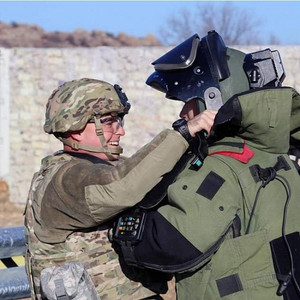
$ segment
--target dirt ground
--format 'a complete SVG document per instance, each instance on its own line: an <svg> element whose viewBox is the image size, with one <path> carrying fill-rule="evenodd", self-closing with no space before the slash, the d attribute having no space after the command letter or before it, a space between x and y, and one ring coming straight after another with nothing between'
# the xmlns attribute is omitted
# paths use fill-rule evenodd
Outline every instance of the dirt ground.
<svg viewBox="0 0 300 300"><path fill-rule="evenodd" d="M9 197L8 196L9 193L7 185L0 180L0 227L7 227L22 226L24 223L23 210L24 212L24 205L16 205L8 201ZM164 300L174 300L176 299L174 289L174 281L171 281L169 285L169 290L167 294L163 295L162 296ZM30 300L29 298L27 299L22 299L25 300ZM134 300L136 299L131 299Z"/></svg>
<svg viewBox="0 0 300 300"><path fill-rule="evenodd" d="M24 206L17 206L7 202L8 203L1 203L0 216L0 227L8 227L19 226L23 225L23 216Z"/></svg>
<svg viewBox="0 0 300 300"><path fill-rule="evenodd" d="M24 205L14 205L13 203L9 202L9 188L6 182L2 180L0 180L0 227L8 227L19 226L23 225L23 217Z"/></svg>

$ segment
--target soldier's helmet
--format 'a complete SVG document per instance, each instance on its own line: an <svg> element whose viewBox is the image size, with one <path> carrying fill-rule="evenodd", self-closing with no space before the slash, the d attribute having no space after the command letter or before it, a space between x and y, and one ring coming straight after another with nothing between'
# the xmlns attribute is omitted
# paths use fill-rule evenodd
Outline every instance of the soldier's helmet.
<svg viewBox="0 0 300 300"><path fill-rule="evenodd" d="M78 131L84 129L87 123L95 117L107 114L123 115L129 113L130 105L126 96L118 85L112 85L104 81L86 78L67 82L55 89L48 100L46 107L44 130L50 134L62 133L72 131Z"/></svg>
<svg viewBox="0 0 300 300"><path fill-rule="evenodd" d="M268 49L252 53L246 54L241 51L232 48L226 47L224 42L220 35L215 31L211 31L201 39L197 34L195 34L153 62L155 70L148 78L146 83L152 87L164 93L167 98L187 102L193 99L197 99L200 112L206 109L219 109L228 99L234 95L254 88L258 88L264 86L280 86L285 76L279 52Z"/></svg>

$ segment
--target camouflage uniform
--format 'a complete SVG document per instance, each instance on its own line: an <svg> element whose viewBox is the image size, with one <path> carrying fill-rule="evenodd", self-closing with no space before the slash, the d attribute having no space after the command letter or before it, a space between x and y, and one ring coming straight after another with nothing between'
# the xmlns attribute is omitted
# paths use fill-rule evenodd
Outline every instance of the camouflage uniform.
<svg viewBox="0 0 300 300"><path fill-rule="evenodd" d="M61 299L63 297L67 296L67 299L78 300L101 300L98 296L93 283L84 266L81 262L77 261L73 261L60 266L54 266L43 269L41 273L41 288L46 299L51 300Z"/></svg>
<svg viewBox="0 0 300 300"><path fill-rule="evenodd" d="M101 299L140 299L153 295L151 291L128 279L124 276L118 263L117 256L111 247L107 237L107 222L123 210L142 200L146 193L160 181L163 174L169 172L189 146L180 134L172 130L163 130L153 141L146 145L134 155L115 165L90 155L59 152L43 159L40 170L34 175L29 193L25 215L25 220L27 244L26 265L32 289L32 299L41 299L40 290L40 274L42 269L54 265L61 265L68 261L79 261L83 263L89 274ZM49 132L81 130L78 121L80 115L90 109L99 113L103 113L105 98L98 98L94 96L93 100L86 98L87 93L82 93L83 102L72 106L73 111L59 114L60 118L55 118L55 124L46 121L45 130ZM57 92L54 92L49 101L55 100L54 104L58 105ZM119 102L115 101L115 112L121 112L122 108ZM70 126L65 126L64 121L71 115L72 121ZM46 116L52 113L48 103ZM99 83L94 89L99 92ZM72 91L67 93L72 99ZM113 106L113 99L108 106Z"/></svg>

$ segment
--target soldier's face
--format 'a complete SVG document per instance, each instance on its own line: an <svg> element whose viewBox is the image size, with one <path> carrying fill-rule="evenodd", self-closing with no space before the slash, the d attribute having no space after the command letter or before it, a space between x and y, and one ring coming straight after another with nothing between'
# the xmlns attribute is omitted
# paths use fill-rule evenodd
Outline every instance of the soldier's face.
<svg viewBox="0 0 300 300"><path fill-rule="evenodd" d="M125 135L125 131L123 127L123 120L119 117L114 117L110 115L106 115L108 116L103 117L101 122L102 126L103 134L106 140L109 149L110 148L118 148L119 146L120 137ZM114 158L118 158L119 154L113 154Z"/></svg>
<svg viewBox="0 0 300 300"><path fill-rule="evenodd" d="M108 115L102 118L108 119L103 123L101 124L102 126L103 135L107 143L107 148L113 148L118 149L121 136L125 136L125 130L124 130L122 122L116 118ZM81 144L87 146L102 148L102 145L98 136L97 135L96 130L95 123L88 123L83 131L76 133L72 133L72 138L77 141ZM103 153L99 152L96 156L102 159L107 160L107 156ZM119 158L119 154L112 154L116 160Z"/></svg>
<svg viewBox="0 0 300 300"><path fill-rule="evenodd" d="M185 103L179 115L182 118L188 121L189 120L193 118L197 115L197 104L196 99L190 101L186 103Z"/></svg>

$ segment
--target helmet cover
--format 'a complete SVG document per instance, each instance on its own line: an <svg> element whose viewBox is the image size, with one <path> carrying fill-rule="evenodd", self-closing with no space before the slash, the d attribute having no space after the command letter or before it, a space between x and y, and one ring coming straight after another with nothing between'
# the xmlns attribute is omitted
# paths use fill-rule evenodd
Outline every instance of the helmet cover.
<svg viewBox="0 0 300 300"><path fill-rule="evenodd" d="M130 107L126 96L118 85L114 86L104 81L86 78L82 78L82 79L70 81L65 83L54 90L48 100L46 107L44 130L48 133L59 133L82 130L90 120L92 120L95 115L99 116L111 113L114 114L127 114Z"/></svg>

